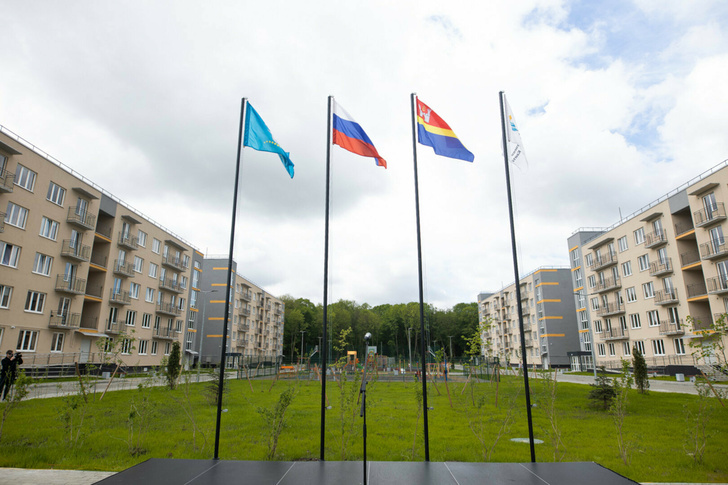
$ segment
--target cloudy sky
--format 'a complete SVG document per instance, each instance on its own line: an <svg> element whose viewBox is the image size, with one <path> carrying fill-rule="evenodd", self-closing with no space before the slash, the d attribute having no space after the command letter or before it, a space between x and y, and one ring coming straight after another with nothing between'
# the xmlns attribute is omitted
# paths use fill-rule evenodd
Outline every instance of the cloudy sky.
<svg viewBox="0 0 728 485"><path fill-rule="evenodd" d="M443 309L514 281L497 92L505 91L521 131L530 166L513 172L520 268L523 274L543 265L567 265L567 239L577 228L608 226L728 157L728 3L721 1L641 0L587 1L525 0L516 2L352 1L97 1L44 2L31 0L3 5L0 59L0 123L209 254L227 254L241 97L247 97L295 162L296 177L290 180L276 155L244 150L234 256L243 275L272 292L322 301L327 97L331 94L364 128L390 167L386 170L335 146L332 152L329 301L345 298L374 305L418 300L410 93L415 92L446 121L475 156L474 164L435 156L429 147L418 148L425 300Z"/></svg>

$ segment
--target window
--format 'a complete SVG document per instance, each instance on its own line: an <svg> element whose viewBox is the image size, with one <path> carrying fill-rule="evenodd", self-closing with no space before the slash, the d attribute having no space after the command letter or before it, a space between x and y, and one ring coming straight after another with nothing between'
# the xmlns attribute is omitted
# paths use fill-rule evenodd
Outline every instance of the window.
<svg viewBox="0 0 728 485"><path fill-rule="evenodd" d="M151 324L152 314L148 313L144 313L141 325L142 328L150 328Z"/></svg>
<svg viewBox="0 0 728 485"><path fill-rule="evenodd" d="M44 216L41 223L39 235L46 238L56 241L59 225L59 223Z"/></svg>
<svg viewBox="0 0 728 485"><path fill-rule="evenodd" d="M644 297L646 299L654 298L655 295L653 282L649 282L642 285L643 289Z"/></svg>
<svg viewBox="0 0 728 485"><path fill-rule="evenodd" d="M619 251L622 252L627 250L628 249L628 245L627 236L624 236L618 239L618 241Z"/></svg>
<svg viewBox="0 0 728 485"><path fill-rule="evenodd" d="M134 272L138 273L142 273L144 260L140 257L138 256L134 256Z"/></svg>
<svg viewBox="0 0 728 485"><path fill-rule="evenodd" d="M64 202L65 196L65 189L58 185L53 182L50 182L48 191L47 196L47 200L57 205L62 206Z"/></svg>
<svg viewBox="0 0 728 485"><path fill-rule="evenodd" d="M595 320L594 323L594 329L595 333L602 333L603 329L602 328L602 324L601 320Z"/></svg>
<svg viewBox="0 0 728 485"><path fill-rule="evenodd" d="M656 340L652 340L652 346L654 355L658 356L665 355L664 342L660 339Z"/></svg>
<svg viewBox="0 0 728 485"><path fill-rule="evenodd" d="M11 299L13 287L8 286L0 284L0 307L5 309L9 308L9 304Z"/></svg>
<svg viewBox="0 0 728 485"><path fill-rule="evenodd" d="M629 341L625 341L624 343L623 341L623 354L624 356L628 356L631 355L631 350Z"/></svg>
<svg viewBox="0 0 728 485"><path fill-rule="evenodd" d="M585 259L586 265L589 267L593 266L593 254L589 252L587 254L586 252Z"/></svg>
<svg viewBox="0 0 728 485"><path fill-rule="evenodd" d="M190 294L190 308L197 308L197 303L199 291L195 290L193 290Z"/></svg>
<svg viewBox="0 0 728 485"><path fill-rule="evenodd" d="M644 341L635 341L633 344L634 348L638 350L642 355L645 355Z"/></svg>
<svg viewBox="0 0 728 485"><path fill-rule="evenodd" d="M616 351L615 346L613 343L609 343L608 345L609 353L610 356L614 356L616 355Z"/></svg>
<svg viewBox="0 0 728 485"><path fill-rule="evenodd" d="M132 343L132 339L125 338L122 340L121 349L121 353L124 354L129 355L133 349Z"/></svg>
<svg viewBox="0 0 728 485"><path fill-rule="evenodd" d="M651 327L659 326L660 322L659 321L659 315L657 310L647 311L648 320L650 328Z"/></svg>
<svg viewBox="0 0 728 485"><path fill-rule="evenodd" d="M637 329L641 328L641 323L639 314L631 314L629 315L631 327L633 329Z"/></svg>
<svg viewBox="0 0 728 485"><path fill-rule="evenodd" d="M599 301L598 297L594 297L590 299L591 303L591 306L592 310L596 310L595 311L599 309Z"/></svg>
<svg viewBox="0 0 728 485"><path fill-rule="evenodd" d="M46 294L44 293L29 290L27 296L25 307L25 311L35 313L42 313L43 311Z"/></svg>
<svg viewBox="0 0 728 485"><path fill-rule="evenodd" d="M180 333L182 332L183 324L183 320L176 320L175 332Z"/></svg>
<svg viewBox="0 0 728 485"><path fill-rule="evenodd" d="M158 265L150 262L149 267L149 276L153 278L157 278L158 269Z"/></svg>
<svg viewBox="0 0 728 485"><path fill-rule="evenodd" d="M181 276L180 279L180 287L183 289L187 289L188 278L185 276Z"/></svg>
<svg viewBox="0 0 728 485"><path fill-rule="evenodd" d="M188 350L192 350L193 340L194 342L194 336L193 332L187 332L187 335L185 345L185 349Z"/></svg>
<svg viewBox="0 0 728 485"><path fill-rule="evenodd" d="M161 249L161 241L155 238L153 238L152 249L153 252L157 254L159 254Z"/></svg>
<svg viewBox="0 0 728 485"><path fill-rule="evenodd" d="M10 225L17 227L21 229L25 229L28 213L28 209L22 207L11 202L8 202L7 211L5 218L5 222Z"/></svg>
<svg viewBox="0 0 728 485"><path fill-rule="evenodd" d="M130 285L130 297L134 299L138 299L139 298L140 286L138 283L131 282Z"/></svg>
<svg viewBox="0 0 728 485"><path fill-rule="evenodd" d="M135 310L127 310L126 317L126 325L129 326L134 326L135 324L136 317L137 313Z"/></svg>
<svg viewBox="0 0 728 485"><path fill-rule="evenodd" d="M620 316L618 320L619 320L619 323L622 330L627 330L626 316Z"/></svg>
<svg viewBox="0 0 728 485"><path fill-rule="evenodd" d="M192 287L195 288L199 288L199 277L200 273L197 271L193 271L192 278Z"/></svg>
<svg viewBox="0 0 728 485"><path fill-rule="evenodd" d="M50 352L63 352L64 333L54 333L52 337L51 347Z"/></svg>
<svg viewBox="0 0 728 485"><path fill-rule="evenodd" d="M641 272L649 269L649 257L648 253L638 257L638 264Z"/></svg>
<svg viewBox="0 0 728 485"><path fill-rule="evenodd" d="M590 275L588 278L588 281L589 289L593 289L596 285L596 279L594 275Z"/></svg>
<svg viewBox="0 0 728 485"><path fill-rule="evenodd" d="M151 355L157 355L158 346L158 342L155 340L153 340L151 346Z"/></svg>
<svg viewBox="0 0 728 485"><path fill-rule="evenodd" d="M147 235L144 231L140 230L139 229L137 238L138 240L138 244L139 246L144 248L146 247Z"/></svg>
<svg viewBox="0 0 728 485"><path fill-rule="evenodd" d="M674 340L675 353L678 355L685 355L685 349L684 342L682 338L678 338Z"/></svg>
<svg viewBox="0 0 728 485"><path fill-rule="evenodd" d="M185 306L185 303L186 299L184 298L179 298L177 308L180 310L184 310Z"/></svg>
<svg viewBox="0 0 728 485"><path fill-rule="evenodd" d="M624 277L632 275L631 262L632 261L627 261L623 263L622 264L622 271Z"/></svg>
<svg viewBox="0 0 728 485"><path fill-rule="evenodd" d="M16 349L18 351L35 352L39 331L22 330L19 333Z"/></svg>
<svg viewBox="0 0 728 485"><path fill-rule="evenodd" d="M570 252L571 257L572 261L572 268L578 267L580 262L579 260L580 258L580 252L578 246L577 248Z"/></svg>
<svg viewBox="0 0 728 485"><path fill-rule="evenodd" d="M35 180L37 175L35 172L20 164L17 164L17 170L15 180L15 184L31 192L33 192Z"/></svg>
<svg viewBox="0 0 728 485"><path fill-rule="evenodd" d="M139 355L146 355L147 353L149 340L139 340L139 352L138 350Z"/></svg>
<svg viewBox="0 0 728 485"><path fill-rule="evenodd" d="M165 344L165 348L164 355L169 355L170 353L170 342L166 342Z"/></svg>
<svg viewBox="0 0 728 485"><path fill-rule="evenodd" d="M183 255L182 260L183 267L188 268L190 259L189 255Z"/></svg>
<svg viewBox="0 0 728 485"><path fill-rule="evenodd" d="M35 260L32 272L38 274L46 276L50 275L53 258L50 256L39 253L36 253Z"/></svg>
<svg viewBox="0 0 728 485"><path fill-rule="evenodd" d="M644 228L640 228L634 231L634 237L635 245L639 245L644 243L645 239L645 237Z"/></svg>
<svg viewBox="0 0 728 485"><path fill-rule="evenodd" d="M631 287L626 289L627 301L629 302L633 302L637 301L637 299L635 287Z"/></svg>
<svg viewBox="0 0 728 485"><path fill-rule="evenodd" d="M149 288L149 286L146 290L146 294L145 301L154 303L154 295L155 291L153 288Z"/></svg>

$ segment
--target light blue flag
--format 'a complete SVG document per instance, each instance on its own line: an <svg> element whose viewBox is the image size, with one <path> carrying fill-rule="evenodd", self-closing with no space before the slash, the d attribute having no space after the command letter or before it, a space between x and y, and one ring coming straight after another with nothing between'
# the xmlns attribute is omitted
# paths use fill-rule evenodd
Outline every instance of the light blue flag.
<svg viewBox="0 0 728 485"><path fill-rule="evenodd" d="M256 150L270 152L278 154L284 166L292 179L294 176L294 165L289 156L289 152L285 152L281 146L274 140L270 131L262 119L249 102L247 105L247 114L245 122L244 142L244 146L250 147Z"/></svg>

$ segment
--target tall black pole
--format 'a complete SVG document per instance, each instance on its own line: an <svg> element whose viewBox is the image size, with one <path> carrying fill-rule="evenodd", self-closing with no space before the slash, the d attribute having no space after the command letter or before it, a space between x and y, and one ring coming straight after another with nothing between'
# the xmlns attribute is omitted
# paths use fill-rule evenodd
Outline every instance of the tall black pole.
<svg viewBox="0 0 728 485"><path fill-rule="evenodd" d="M411 93L412 117L414 174L416 217L417 245L418 257L419 304L420 322L421 329L420 338L420 344L422 360L422 382L423 404L424 430L425 456L425 461L429 461L429 442L428 413L426 373L425 327L424 322L424 306L421 244L420 221L419 203L418 182L417 153L416 93Z"/></svg>
<svg viewBox="0 0 728 485"><path fill-rule="evenodd" d="M321 391L320 460L325 461L325 422L326 400L327 362L328 355L327 324L328 278L328 254L329 232L329 204L330 182L331 141L332 133L332 112L333 96L328 96L327 130L326 180L325 213L325 232L324 255L323 308L323 332L322 359L322 371L321 375L322 383Z"/></svg>
<svg viewBox="0 0 728 485"><path fill-rule="evenodd" d="M219 375L215 439L214 459L219 460L219 443L223 395L223 391L225 372L228 321L231 292L233 257L238 189L241 160L241 156L243 144L242 140L247 98L242 98L236 166L233 200L232 217L230 236L227 278L226 283L226 296L224 314L220 364L219 369Z"/></svg>
<svg viewBox="0 0 728 485"><path fill-rule="evenodd" d="M530 391L528 377L527 356L525 342L525 335L520 287L519 273L518 269L515 232L509 169L509 161L507 137L506 132L507 126L505 118L505 113L504 92L500 91L500 103L502 127L503 145L507 190L509 214L511 235L516 294L518 313L521 344L521 348L527 413L531 462L536 462L531 409Z"/></svg>

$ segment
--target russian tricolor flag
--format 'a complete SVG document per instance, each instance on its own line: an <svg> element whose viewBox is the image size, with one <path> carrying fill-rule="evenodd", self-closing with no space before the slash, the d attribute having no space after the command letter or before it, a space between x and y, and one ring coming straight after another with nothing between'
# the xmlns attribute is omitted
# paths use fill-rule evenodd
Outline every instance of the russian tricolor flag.
<svg viewBox="0 0 728 485"><path fill-rule="evenodd" d="M359 124L334 100L333 113L333 143L351 152L362 156L375 158L377 166L387 167L386 162L379 154L368 136Z"/></svg>

